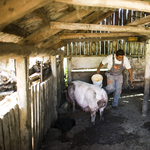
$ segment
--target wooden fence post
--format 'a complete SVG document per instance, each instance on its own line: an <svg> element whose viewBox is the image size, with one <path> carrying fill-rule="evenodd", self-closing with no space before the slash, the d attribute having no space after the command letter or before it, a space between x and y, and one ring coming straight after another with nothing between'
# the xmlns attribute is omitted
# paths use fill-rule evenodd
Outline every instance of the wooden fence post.
<svg viewBox="0 0 150 150"><path fill-rule="evenodd" d="M72 68L71 61L71 57L69 57L68 59L67 57L67 62L68 76L68 86L70 84L72 80L72 76L71 72Z"/></svg>
<svg viewBox="0 0 150 150"><path fill-rule="evenodd" d="M149 62L150 56L150 40L147 40L146 48L145 59L145 82L144 93L143 104L142 111L142 115L145 116L147 115L148 107L149 96L150 84L150 60Z"/></svg>
<svg viewBox="0 0 150 150"><path fill-rule="evenodd" d="M17 90L19 98L19 102L20 118L20 123L21 141L21 150L31 150L32 148L31 131L31 110L29 94L29 79L29 69L28 64L29 66L29 60L26 58L20 58L16 60L17 78Z"/></svg>
<svg viewBox="0 0 150 150"><path fill-rule="evenodd" d="M53 95L54 109L54 122L56 120L58 116L57 109L57 71L56 60L56 56L51 56L50 60L51 58L51 67L53 79Z"/></svg>
<svg viewBox="0 0 150 150"><path fill-rule="evenodd" d="M61 81L60 85L61 83L61 93L63 91L65 86L64 79L64 57L62 53L60 56L60 60L61 64L60 62L61 67L60 65L60 70L61 76L60 74Z"/></svg>

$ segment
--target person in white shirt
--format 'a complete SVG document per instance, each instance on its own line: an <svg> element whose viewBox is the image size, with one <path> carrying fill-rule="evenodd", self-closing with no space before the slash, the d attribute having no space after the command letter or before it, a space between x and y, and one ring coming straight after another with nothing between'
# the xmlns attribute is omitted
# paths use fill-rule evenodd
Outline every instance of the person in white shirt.
<svg viewBox="0 0 150 150"><path fill-rule="evenodd" d="M120 49L120 50L117 51L116 54L112 54L107 56L107 57L103 59L99 66L97 70L97 74L101 73L100 72L101 67L106 64L107 64L108 72L106 72L107 80L107 86L103 88L106 90L107 94L114 92L114 97L112 103L112 108L118 109L118 101L120 97L120 95L122 91L123 77L122 73L124 69L124 68L128 69L130 77L130 81L131 85L133 81L132 75L132 71L130 63L127 57L125 56L124 55L124 51Z"/></svg>

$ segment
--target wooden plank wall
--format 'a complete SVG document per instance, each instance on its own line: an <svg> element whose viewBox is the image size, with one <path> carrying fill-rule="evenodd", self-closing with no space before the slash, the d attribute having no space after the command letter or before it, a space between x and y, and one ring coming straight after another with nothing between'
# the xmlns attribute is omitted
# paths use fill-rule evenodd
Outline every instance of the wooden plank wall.
<svg viewBox="0 0 150 150"><path fill-rule="evenodd" d="M75 42L73 41L67 44L64 51L64 56L77 55L108 55L116 52L120 48L124 50L126 55L136 55L137 57L142 55L143 56L144 56L145 48L145 42L129 42L125 40L114 40L116 39L109 41L98 41L97 38L96 37L96 41L88 41L83 39L82 38L83 42ZM122 26L134 21L147 15L146 13L141 12L137 11L133 11L129 10L120 9L107 18L100 22L101 25L115 25ZM104 32L105 31L87 31L87 33L104 33ZM106 32L105 33L107 33L110 31Z"/></svg>
<svg viewBox="0 0 150 150"><path fill-rule="evenodd" d="M32 149L34 150L38 150L43 139L43 136L47 134L46 133L47 131L55 120L55 116L57 116L57 108L59 106L61 100L61 96L63 77L63 57L61 56L57 59L58 61L57 66L57 70L58 78L57 76L58 84L57 106L56 108L56 103L54 100L53 88L54 82L53 76L51 76L46 80L40 83L40 82L37 83L31 86L30 90L29 88L30 93L31 107L31 125L32 145ZM19 111L19 107L17 103L15 107L13 108L9 108L11 109L6 111L4 115L1 115L1 111L4 110L4 106L10 107L11 107L11 105L9 106L9 100L10 100L11 103L11 98L9 99L4 101L3 99L0 103L0 150L20 150L20 126L19 122L20 118Z"/></svg>
<svg viewBox="0 0 150 150"><path fill-rule="evenodd" d="M53 91L52 93L53 85L53 77L51 76L50 78L45 81L41 83L37 83L36 85L32 85L31 88L31 117L32 135L32 141L33 145L32 145L34 150L37 150L39 147L43 139L43 137L46 133L48 129L49 129L51 124L54 120L53 116L55 115L52 113L56 112L53 110L55 109L53 103Z"/></svg>
<svg viewBox="0 0 150 150"><path fill-rule="evenodd" d="M19 123L20 118L19 111L19 107L15 98L15 94L11 94L13 95L9 97L11 98L6 97L3 101L0 102L0 108L1 112L0 119L0 149L3 150L11 150L15 149L16 150L20 150L20 129L19 131L20 125L20 121Z"/></svg>
<svg viewBox="0 0 150 150"><path fill-rule="evenodd" d="M30 90L31 96L31 123L32 145L32 149L34 150L38 150L43 139L43 137L46 133L50 126L54 120L53 116L56 116L52 113L57 112L53 110L57 108L54 107L52 88L53 90L53 78L52 76L48 78L48 79L41 83L40 82L34 85L32 85ZM15 149L16 150L20 150L20 132L19 130L20 126L19 122L20 118L19 113L19 108L18 104L13 108L12 108L6 113L2 116L0 116L0 149L5 150L11 150ZM3 111L3 107L9 106L9 101L4 103L3 101L0 102L5 104L0 104L1 111Z"/></svg>

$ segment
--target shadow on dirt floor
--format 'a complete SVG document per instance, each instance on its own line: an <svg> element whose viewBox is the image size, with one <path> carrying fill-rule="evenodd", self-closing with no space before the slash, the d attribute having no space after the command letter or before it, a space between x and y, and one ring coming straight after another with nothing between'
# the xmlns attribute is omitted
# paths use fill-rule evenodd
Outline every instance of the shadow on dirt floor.
<svg viewBox="0 0 150 150"><path fill-rule="evenodd" d="M104 150L149 150L150 148L150 141L149 143L150 135L150 111L146 117L143 117L141 113L142 111L143 94L138 92L138 93L134 92L130 93L125 92L121 97L119 101L119 106L120 110L114 110L111 106L107 106L104 111L104 121L99 122L99 114L97 111L96 122L95 126L89 127L90 119L90 114L84 112L79 108L77 108L76 112L72 113L71 107L63 113L59 114L59 119L63 119L68 118L69 121L70 117L72 121L75 121L69 129L63 132L56 128L50 128L45 136L42 144L40 150L95 150L97 149Z"/></svg>

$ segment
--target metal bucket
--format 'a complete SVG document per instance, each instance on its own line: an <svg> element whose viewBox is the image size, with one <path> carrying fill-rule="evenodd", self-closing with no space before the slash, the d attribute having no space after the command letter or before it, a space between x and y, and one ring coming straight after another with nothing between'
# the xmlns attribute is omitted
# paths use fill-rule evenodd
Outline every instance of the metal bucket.
<svg viewBox="0 0 150 150"><path fill-rule="evenodd" d="M99 74L94 74L91 78L92 81L94 85L96 85L100 87L102 87L103 76Z"/></svg>

